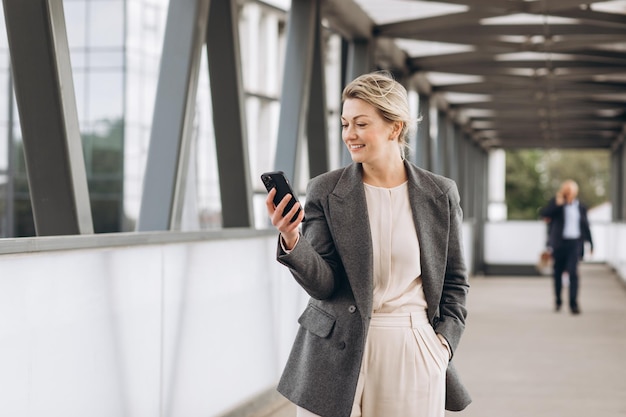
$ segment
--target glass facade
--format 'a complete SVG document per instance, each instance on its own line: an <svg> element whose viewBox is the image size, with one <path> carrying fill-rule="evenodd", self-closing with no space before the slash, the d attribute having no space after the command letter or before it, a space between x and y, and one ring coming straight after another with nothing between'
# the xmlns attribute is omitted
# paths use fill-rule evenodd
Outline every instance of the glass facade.
<svg viewBox="0 0 626 417"><path fill-rule="evenodd" d="M134 231L139 213L155 100L169 0L63 0L76 99L95 233ZM287 4L280 5L264 2L248 1L239 4L239 34L247 129L250 180L254 190L255 222L258 228L267 225L264 205L265 191L259 179L260 173L272 169L280 108L279 104L286 36ZM22 148L18 114L12 89L8 43L2 17L0 38L0 237L35 236ZM221 208L206 49L202 56L181 224L182 231L221 228ZM331 89L338 90L340 41L329 34L327 45L327 81ZM329 96L329 113L338 119L338 97ZM340 143L338 123L329 123L332 143ZM331 159L339 161L339 146L331 147Z"/></svg>

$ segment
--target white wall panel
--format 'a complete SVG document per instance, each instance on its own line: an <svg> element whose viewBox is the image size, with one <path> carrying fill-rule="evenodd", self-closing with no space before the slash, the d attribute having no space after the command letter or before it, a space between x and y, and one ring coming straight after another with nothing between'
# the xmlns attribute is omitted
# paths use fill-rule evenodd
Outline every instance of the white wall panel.
<svg viewBox="0 0 626 417"><path fill-rule="evenodd" d="M539 259L539 255L546 245L546 224L541 221L505 221L503 222L490 222L485 225L485 263L495 265L535 265ZM594 251L593 255L586 249L584 261L605 262L609 259L609 251L611 247L617 247L611 241L609 230L618 227L614 224L600 222L591 224L591 231L594 244Z"/></svg>
<svg viewBox="0 0 626 417"><path fill-rule="evenodd" d="M295 333L297 319L307 299L284 267L275 261L275 239L268 237L97 249L69 250L29 254L7 254L0 257L0 389L0 415L62 417L79 416L213 416L228 410L276 383Z"/></svg>

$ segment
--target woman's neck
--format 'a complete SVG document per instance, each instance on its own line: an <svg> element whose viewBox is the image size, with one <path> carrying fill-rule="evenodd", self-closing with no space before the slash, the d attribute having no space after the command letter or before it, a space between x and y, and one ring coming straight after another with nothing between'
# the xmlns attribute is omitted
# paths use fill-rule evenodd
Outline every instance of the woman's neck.
<svg viewBox="0 0 626 417"><path fill-rule="evenodd" d="M398 158L398 161L393 163L389 166L383 168L369 164L363 164L363 182L374 186L386 188L392 188L402 184L407 181L408 177L402 160Z"/></svg>

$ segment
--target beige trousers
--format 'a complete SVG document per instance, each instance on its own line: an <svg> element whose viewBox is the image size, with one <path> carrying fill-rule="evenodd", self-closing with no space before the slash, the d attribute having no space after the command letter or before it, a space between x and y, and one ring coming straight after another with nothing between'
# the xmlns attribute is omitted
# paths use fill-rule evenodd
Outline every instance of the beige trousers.
<svg viewBox="0 0 626 417"><path fill-rule="evenodd" d="M449 352L437 336L429 323L425 312L409 313L373 314L371 321L353 407L351 417L445 417L445 375L449 358ZM298 407L297 417L322 417Z"/></svg>

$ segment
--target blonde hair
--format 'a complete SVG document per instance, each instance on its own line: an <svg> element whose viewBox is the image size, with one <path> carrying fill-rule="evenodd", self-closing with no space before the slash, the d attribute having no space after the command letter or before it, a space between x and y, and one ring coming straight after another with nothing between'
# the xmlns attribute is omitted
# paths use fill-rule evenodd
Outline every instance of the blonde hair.
<svg viewBox="0 0 626 417"><path fill-rule="evenodd" d="M384 119L391 123L396 122L402 122L402 128L398 137L398 141L403 159L408 149L408 136L413 123L410 113L407 91L403 85L396 81L388 71L375 71L375 72L364 74L356 78L345 87L342 94L342 103L348 99L361 99L374 107Z"/></svg>

